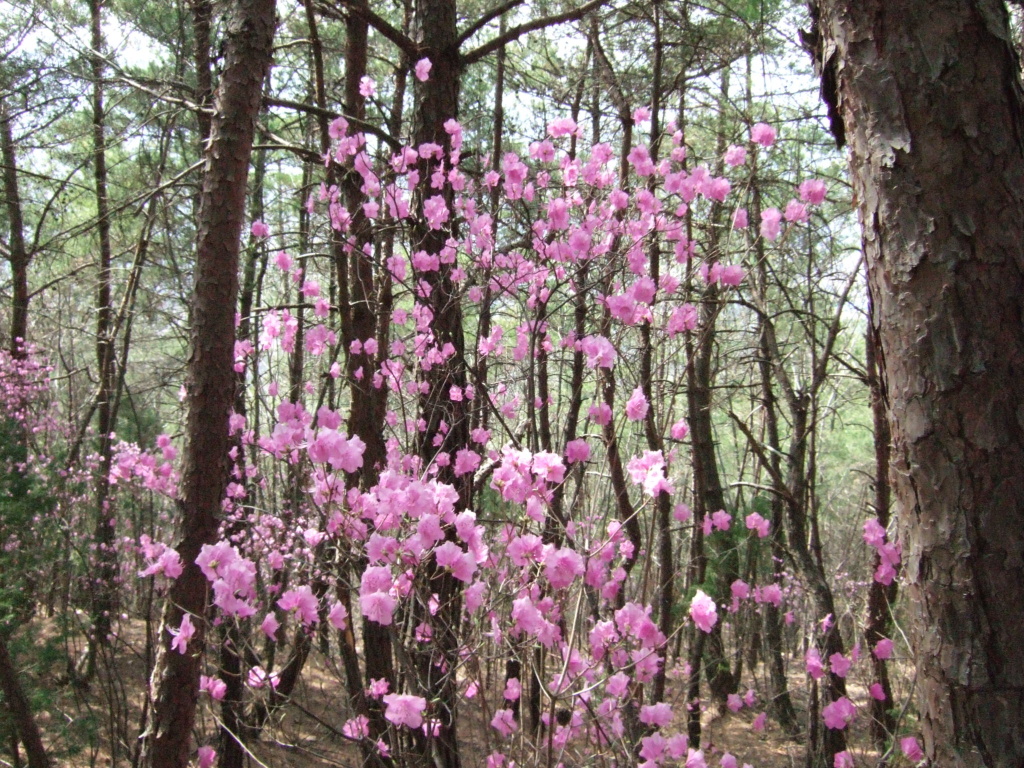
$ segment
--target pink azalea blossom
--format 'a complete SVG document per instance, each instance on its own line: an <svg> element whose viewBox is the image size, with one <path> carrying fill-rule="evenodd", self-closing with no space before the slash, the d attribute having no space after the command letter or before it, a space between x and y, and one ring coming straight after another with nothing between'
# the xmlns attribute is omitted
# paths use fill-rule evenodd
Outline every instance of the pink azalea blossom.
<svg viewBox="0 0 1024 768"><path fill-rule="evenodd" d="M800 183L798 192L800 200L813 205L820 205L824 200L826 195L827 189L824 181L816 179L809 179Z"/></svg>
<svg viewBox="0 0 1024 768"><path fill-rule="evenodd" d="M920 763L924 758L924 754L917 739L913 736L907 736L900 739L900 748L904 755L913 763Z"/></svg>
<svg viewBox="0 0 1024 768"><path fill-rule="evenodd" d="M855 717L856 711L852 703L844 696L827 705L822 710L822 717L826 726L831 729L841 730L846 728Z"/></svg>
<svg viewBox="0 0 1024 768"><path fill-rule="evenodd" d="M187 646L190 640L194 635L196 630L191 618L191 614L185 613L178 629L168 628L168 631L174 638L171 643L171 649L176 650L181 654L187 653Z"/></svg>
<svg viewBox="0 0 1024 768"><path fill-rule="evenodd" d="M513 710L506 708L498 709L489 724L502 735L502 737L507 738L518 729L518 723L516 722Z"/></svg>
<svg viewBox="0 0 1024 768"><path fill-rule="evenodd" d="M270 232L269 226L262 221L257 220L252 223L251 228L251 233L253 237L262 238L269 236Z"/></svg>
<svg viewBox="0 0 1024 768"><path fill-rule="evenodd" d="M749 224L749 219L747 209L739 206L734 212L732 219L732 226L734 230L740 230L746 228Z"/></svg>
<svg viewBox="0 0 1024 768"><path fill-rule="evenodd" d="M747 151L743 146L737 145L730 145L726 151L724 157L724 162L728 165L735 167L744 164L746 160Z"/></svg>
<svg viewBox="0 0 1024 768"><path fill-rule="evenodd" d="M891 658L894 645L892 640L888 638L883 638L874 645L873 654L878 660L886 660Z"/></svg>
<svg viewBox="0 0 1024 768"><path fill-rule="evenodd" d="M753 512L746 517L746 526L748 530L756 530L759 538L764 538L769 535L770 521L765 519L758 512Z"/></svg>
<svg viewBox="0 0 1024 768"><path fill-rule="evenodd" d="M585 439L577 439L566 444L565 451L565 455L566 459L570 464L587 461L591 455L590 447Z"/></svg>
<svg viewBox="0 0 1024 768"><path fill-rule="evenodd" d="M216 760L217 754L216 750L212 746L205 745L198 748L197 755L199 768L211 768Z"/></svg>
<svg viewBox="0 0 1024 768"><path fill-rule="evenodd" d="M839 677L846 678L852 663L851 660L841 653L834 653L829 658L831 672Z"/></svg>
<svg viewBox="0 0 1024 768"><path fill-rule="evenodd" d="M751 141L766 148L771 147L774 143L776 139L776 130L771 126L765 123L757 123L751 129Z"/></svg>
<svg viewBox="0 0 1024 768"><path fill-rule="evenodd" d="M834 768L854 768L855 764L852 755L850 755L848 751L844 750L843 751L836 753L834 757L833 764Z"/></svg>
<svg viewBox="0 0 1024 768"><path fill-rule="evenodd" d="M881 701L885 701L887 697L881 684L876 682L869 687L869 693L874 700Z"/></svg>
<svg viewBox="0 0 1024 768"><path fill-rule="evenodd" d="M382 697L386 706L385 718L395 725L408 727L412 729L418 729L423 723L423 714L427 705L426 699L418 696L401 694L389 694Z"/></svg>
<svg viewBox="0 0 1024 768"><path fill-rule="evenodd" d="M817 649L811 647L807 652L805 658L805 667L808 675L816 680L821 678L824 674L824 669L820 655Z"/></svg>
<svg viewBox="0 0 1024 768"><path fill-rule="evenodd" d="M273 612L267 613L262 623L260 629L270 640L275 641L277 640L276 633L280 627L280 623Z"/></svg>
<svg viewBox="0 0 1024 768"><path fill-rule="evenodd" d="M432 68L432 63L429 58L422 58L415 64L415 77L421 82L426 82L429 78L430 72Z"/></svg>
<svg viewBox="0 0 1024 768"><path fill-rule="evenodd" d="M672 708L670 704L663 702L651 705L641 705L639 718L642 723L658 728L664 727L671 724L673 716Z"/></svg>
<svg viewBox="0 0 1024 768"><path fill-rule="evenodd" d="M771 207L761 212L761 218L760 233L767 241L773 241L777 239L781 230L781 221L782 215L777 208Z"/></svg>
<svg viewBox="0 0 1024 768"><path fill-rule="evenodd" d="M696 594L691 602L690 611L690 615L697 627L705 633L710 633L717 622L718 619L716 607L713 599L701 590L697 590Z"/></svg>
<svg viewBox="0 0 1024 768"><path fill-rule="evenodd" d="M645 418L648 412L649 404L645 396L641 387L636 387L626 405L626 415L629 420L635 421L639 421Z"/></svg>

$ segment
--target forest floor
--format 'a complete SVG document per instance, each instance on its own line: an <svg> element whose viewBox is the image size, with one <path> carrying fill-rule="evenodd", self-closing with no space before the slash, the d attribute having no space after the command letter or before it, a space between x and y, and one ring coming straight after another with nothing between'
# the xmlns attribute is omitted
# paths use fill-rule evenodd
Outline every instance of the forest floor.
<svg viewBox="0 0 1024 768"><path fill-rule="evenodd" d="M81 635L58 634L50 623L36 621L19 633L14 644L22 674L56 765L81 768L131 766L136 749L146 686L146 629L143 622L122 622L110 651L102 657L96 679L86 691L67 684L67 658L76 658L82 651ZM313 651L292 701L272 715L260 738L248 744L250 768L360 768L360 751L339 734L348 707L340 673L317 649ZM755 768L794 768L805 765L804 736L790 737L770 718L764 731L754 731L753 722L761 706L703 718L702 744L708 764L717 768L721 754L727 751ZM491 750L503 751L501 740L489 725L489 714L478 700L461 699L460 732L465 768L483 768ZM850 750L857 766L875 766L881 757L870 742L866 686L851 681L848 695L860 710L850 730ZM802 669L791 675L791 695L806 732L807 690ZM216 739L215 710L202 700L195 733ZM670 691L680 733L685 731L682 685ZM0 766L16 766L8 735L4 735L0 752ZM905 697L909 685L896 668L897 692ZM760 691L761 670L745 681ZM889 761L892 767L901 766L901 757ZM0 729L7 725L1 717Z"/></svg>

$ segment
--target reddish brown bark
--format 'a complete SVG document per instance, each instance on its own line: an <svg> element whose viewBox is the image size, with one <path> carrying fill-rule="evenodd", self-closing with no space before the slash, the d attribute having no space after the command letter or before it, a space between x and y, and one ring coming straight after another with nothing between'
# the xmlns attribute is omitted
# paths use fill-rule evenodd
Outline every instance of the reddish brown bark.
<svg viewBox="0 0 1024 768"><path fill-rule="evenodd" d="M236 0L229 11L223 78L218 89L201 199L192 317L191 354L187 370L188 412L179 507L183 532L177 548L185 570L170 589L160 634L160 649L151 685L152 715L144 737L143 764L155 768L184 768L189 761L205 628L208 585L195 560L202 546L217 539L221 503L229 473L228 419L233 406L236 378L233 366L240 238L245 217L246 187L254 130L264 80L271 61L271 47L276 23L274 0ZM169 628L177 628L187 612L197 628L186 654L171 650Z"/></svg>
<svg viewBox="0 0 1024 768"><path fill-rule="evenodd" d="M868 269L893 441L892 476L899 518L925 753L936 766L1007 766L1024 764L1024 476L1024 334L1021 323L1024 301L1024 100L1005 5L997 0L822 0L811 4L818 37L809 41L816 49L826 95L850 145L854 191L863 228Z"/></svg>

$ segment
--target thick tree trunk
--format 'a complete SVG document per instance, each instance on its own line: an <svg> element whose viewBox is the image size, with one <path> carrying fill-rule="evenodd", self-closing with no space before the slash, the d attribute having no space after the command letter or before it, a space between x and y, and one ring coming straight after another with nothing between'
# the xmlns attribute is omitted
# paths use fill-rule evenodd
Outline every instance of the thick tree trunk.
<svg viewBox="0 0 1024 768"><path fill-rule="evenodd" d="M926 755L936 766L1015 766L1024 763L1024 479L1024 333L1021 326L1024 307L1024 127L1019 62L1013 50L1005 4L996 0L821 0L811 6L818 33L809 36L823 66L823 89L850 144L854 189L862 223L872 297L893 440L892 475L898 510Z"/></svg>
<svg viewBox="0 0 1024 768"><path fill-rule="evenodd" d="M193 303L192 349L188 367L188 415L179 506L184 534L177 548L185 569L170 589L160 634L160 650L151 685L152 717L145 735L143 764L155 768L183 768L188 764L204 642L208 585L195 560L202 545L216 541L222 500L229 472L228 419L233 406L236 378L233 366L240 238L245 215L246 186L256 117L269 64L275 27L275 4L273 0L236 0L229 13L224 72L218 92L202 190ZM178 628L184 615L190 614L197 629L186 654L171 650L169 628Z"/></svg>

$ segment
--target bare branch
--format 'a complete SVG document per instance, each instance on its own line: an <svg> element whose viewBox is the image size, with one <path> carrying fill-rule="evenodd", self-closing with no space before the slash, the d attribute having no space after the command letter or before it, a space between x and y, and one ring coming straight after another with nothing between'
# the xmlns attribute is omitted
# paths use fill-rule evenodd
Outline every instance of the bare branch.
<svg viewBox="0 0 1024 768"><path fill-rule="evenodd" d="M490 22L522 4L524 0L507 0L509 1L482 16L462 33L458 36L457 45L459 47Z"/></svg>
<svg viewBox="0 0 1024 768"><path fill-rule="evenodd" d="M511 42L530 32L566 22L580 19L590 12L606 4L609 0L591 0L590 2L570 11L541 18L516 26L463 56L463 64L469 65L474 63Z"/></svg>

